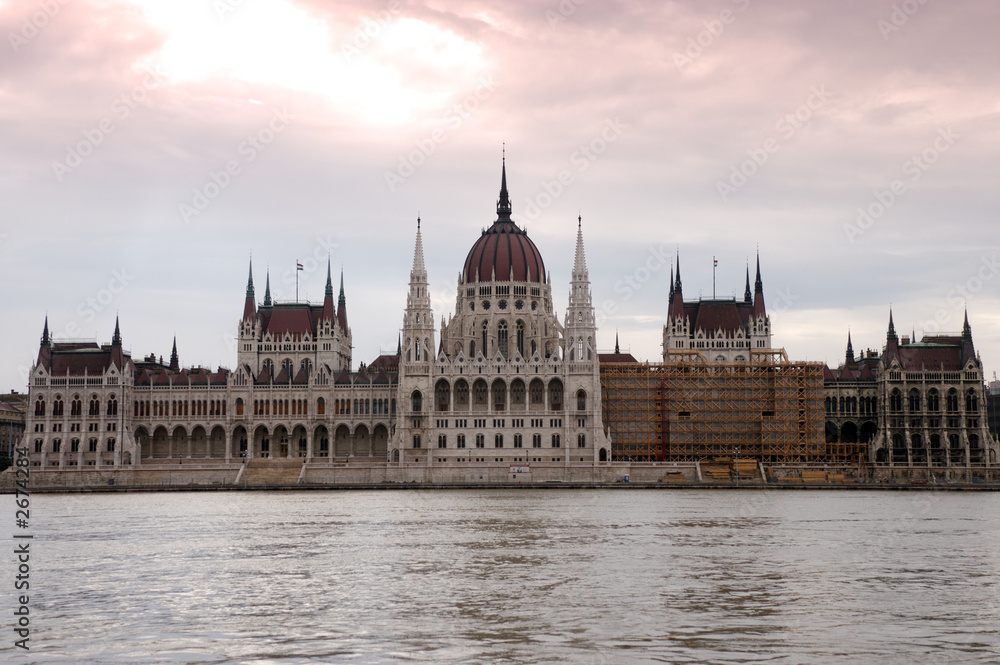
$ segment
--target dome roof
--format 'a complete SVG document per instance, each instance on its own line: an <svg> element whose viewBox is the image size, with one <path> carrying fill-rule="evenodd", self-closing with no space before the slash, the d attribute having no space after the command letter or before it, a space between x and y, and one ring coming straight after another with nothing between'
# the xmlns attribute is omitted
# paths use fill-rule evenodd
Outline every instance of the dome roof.
<svg viewBox="0 0 1000 665"><path fill-rule="evenodd" d="M540 252L524 231L511 220L511 207L506 186L505 164L502 170L502 183L497 209L498 218L490 228L486 229L470 250L466 259L463 270L463 277L466 283L494 281L527 281L541 283L545 278L545 268Z"/></svg>

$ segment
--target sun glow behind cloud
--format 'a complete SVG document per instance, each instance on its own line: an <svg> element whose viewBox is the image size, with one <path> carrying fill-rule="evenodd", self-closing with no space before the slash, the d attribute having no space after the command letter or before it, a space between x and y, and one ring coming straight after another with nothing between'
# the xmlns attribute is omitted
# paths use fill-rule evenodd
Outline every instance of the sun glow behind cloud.
<svg viewBox="0 0 1000 665"><path fill-rule="evenodd" d="M164 46L146 65L156 66L172 83L198 82L220 77L260 86L287 88L324 97L332 105L362 121L378 124L400 124L427 110L438 109L458 95L465 94L488 69L479 46L437 26L405 16L363 20L359 23L335 25L313 16L286 0L257 0L240 5L220 15L218 7L229 5L195 0L129 0L141 8L147 20L164 34Z"/></svg>

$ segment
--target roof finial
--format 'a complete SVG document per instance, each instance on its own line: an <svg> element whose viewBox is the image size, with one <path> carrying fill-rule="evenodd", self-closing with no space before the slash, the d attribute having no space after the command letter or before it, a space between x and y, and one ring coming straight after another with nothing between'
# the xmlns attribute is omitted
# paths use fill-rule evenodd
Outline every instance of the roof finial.
<svg viewBox="0 0 1000 665"><path fill-rule="evenodd" d="M502 221L511 222L511 206L506 182L505 159L505 143L504 145L502 160L502 175L500 195L497 206L497 213L498 217L497 221Z"/></svg>
<svg viewBox="0 0 1000 665"><path fill-rule="evenodd" d="M118 315L116 313L116 318L115 329L112 340L112 346L121 346L122 344L121 336L120 332Z"/></svg>
<svg viewBox="0 0 1000 665"><path fill-rule="evenodd" d="M618 331L616 328L616 333L615 348L614 352L616 355L621 353L620 352L619 341Z"/></svg>

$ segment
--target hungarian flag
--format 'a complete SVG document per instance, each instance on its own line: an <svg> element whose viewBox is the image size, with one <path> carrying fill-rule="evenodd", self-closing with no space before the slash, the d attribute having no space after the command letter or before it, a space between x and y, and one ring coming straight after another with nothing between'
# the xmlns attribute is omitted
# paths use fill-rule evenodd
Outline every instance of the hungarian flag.
<svg viewBox="0 0 1000 665"><path fill-rule="evenodd" d="M713 256L713 267L717 267L718 263L717 258L716 260Z"/></svg>
<svg viewBox="0 0 1000 665"><path fill-rule="evenodd" d="M298 262L297 263L297 270L300 271L304 270L304 265Z"/></svg>

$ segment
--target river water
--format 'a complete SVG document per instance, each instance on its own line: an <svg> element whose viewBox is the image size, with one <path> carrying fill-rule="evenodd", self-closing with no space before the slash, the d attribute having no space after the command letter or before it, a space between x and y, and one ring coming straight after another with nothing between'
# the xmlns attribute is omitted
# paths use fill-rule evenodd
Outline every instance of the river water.
<svg viewBox="0 0 1000 665"><path fill-rule="evenodd" d="M276 663L780 663L1000 663L1000 493L629 490L485 490L254 492L46 495L31 496L31 651L13 650L11 593L5 595L2 661L14 663ZM4 542L13 543L14 497L1 495ZM4 587L12 590L16 564L10 554L3 558Z"/></svg>

